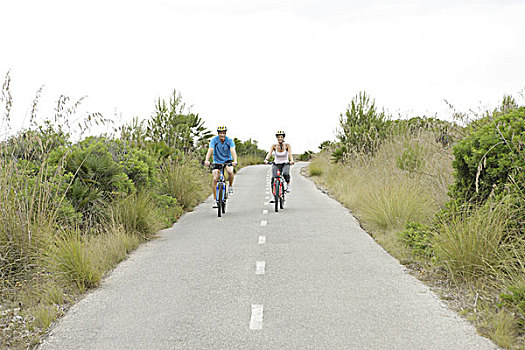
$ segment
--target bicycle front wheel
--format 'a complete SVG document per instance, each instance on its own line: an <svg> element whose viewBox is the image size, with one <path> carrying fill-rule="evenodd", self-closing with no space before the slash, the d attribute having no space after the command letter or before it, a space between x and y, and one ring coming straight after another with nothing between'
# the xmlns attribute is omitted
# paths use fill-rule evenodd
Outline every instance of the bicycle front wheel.
<svg viewBox="0 0 525 350"><path fill-rule="evenodd" d="M280 186L280 182L277 178L274 182L274 186L273 190L274 198L275 212L278 212L279 208L279 199L280 197L279 192Z"/></svg>
<svg viewBox="0 0 525 350"><path fill-rule="evenodd" d="M218 212L218 217L221 217L222 212L223 194L223 188L221 185L218 190L217 202Z"/></svg>

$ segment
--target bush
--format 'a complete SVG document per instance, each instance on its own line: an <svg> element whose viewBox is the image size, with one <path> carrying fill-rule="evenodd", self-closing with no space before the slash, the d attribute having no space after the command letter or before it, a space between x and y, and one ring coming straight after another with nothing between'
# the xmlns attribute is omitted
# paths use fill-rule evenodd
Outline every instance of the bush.
<svg viewBox="0 0 525 350"><path fill-rule="evenodd" d="M418 144L411 145L410 143L406 143L404 147L403 153L399 156L396 157L396 161L398 168L410 172L419 171L424 165L424 160L423 151L422 147Z"/></svg>
<svg viewBox="0 0 525 350"><path fill-rule="evenodd" d="M513 285L508 288L508 292L502 293L500 295L501 301L500 305L506 306L510 309L515 311L519 319L519 324L523 327L525 327L525 281L521 281L521 283Z"/></svg>
<svg viewBox="0 0 525 350"><path fill-rule="evenodd" d="M300 161L307 161L311 160L312 157L314 153L312 152L314 151L305 151L303 154L299 155L297 160Z"/></svg>
<svg viewBox="0 0 525 350"><path fill-rule="evenodd" d="M431 242L432 232L431 228L429 226L414 222L409 222L406 226L404 231L400 232L400 238L403 244L408 248L415 254L419 256L428 257L432 256L432 246Z"/></svg>
<svg viewBox="0 0 525 350"><path fill-rule="evenodd" d="M344 115L340 114L340 125L341 129L337 135L339 142L336 160L343 161L352 153L356 153L373 154L378 148L382 141L387 136L387 118L384 111L377 111L374 100L369 97L365 92L360 92L351 102Z"/></svg>
<svg viewBox="0 0 525 350"><path fill-rule="evenodd" d="M523 190L525 183L525 107L509 110L506 114L496 113L477 123L477 127L464 139L459 142L454 148L454 157L453 166L455 170L455 182L452 188L451 195L455 200L462 202L470 201L481 204L491 196L497 196L513 188L516 193Z"/></svg>

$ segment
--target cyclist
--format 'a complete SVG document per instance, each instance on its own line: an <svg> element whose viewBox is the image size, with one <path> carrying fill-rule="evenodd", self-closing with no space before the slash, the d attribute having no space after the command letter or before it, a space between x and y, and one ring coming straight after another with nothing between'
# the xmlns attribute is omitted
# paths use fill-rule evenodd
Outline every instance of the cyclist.
<svg viewBox="0 0 525 350"><path fill-rule="evenodd" d="M218 135L211 139L206 157L204 162L206 166L210 165L209 157L213 154L214 165L212 170L213 176L213 185L212 190L215 201L214 208L217 208L216 199L216 188L220 173L221 164L228 164L225 169L228 174L228 180L229 184L228 189L228 194L233 194L233 183L234 177L233 166L237 166L237 154L236 154L234 141L226 136L227 129L226 126L218 126L217 131Z"/></svg>
<svg viewBox="0 0 525 350"><path fill-rule="evenodd" d="M286 189L289 193L291 191L290 174L290 165L294 164L293 156L291 146L290 144L284 142L285 135L285 131L276 131L277 144L272 145L270 150L266 156L264 162L266 164L268 164L268 160L275 151L275 156L274 163L272 167L272 187L273 185L273 180L277 175L278 168L285 180L287 184Z"/></svg>

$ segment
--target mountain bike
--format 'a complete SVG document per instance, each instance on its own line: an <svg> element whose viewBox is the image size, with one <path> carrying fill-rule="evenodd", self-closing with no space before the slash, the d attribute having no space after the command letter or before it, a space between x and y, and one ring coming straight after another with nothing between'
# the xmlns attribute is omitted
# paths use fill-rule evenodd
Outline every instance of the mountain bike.
<svg viewBox="0 0 525 350"><path fill-rule="evenodd" d="M220 165L220 174L219 178L217 182L216 193L216 202L218 210L218 217L221 217L226 211L226 202L228 197L226 181L225 182L224 170L226 166L234 166L230 163L212 163L212 165Z"/></svg>
<svg viewBox="0 0 525 350"><path fill-rule="evenodd" d="M275 211L276 213L279 209L284 209L284 206L286 189L284 188L285 180L281 173L282 172L277 168L277 176L272 178L272 193L274 197ZM269 162L268 164L277 165L273 162ZM291 163L280 163L284 165L288 165Z"/></svg>

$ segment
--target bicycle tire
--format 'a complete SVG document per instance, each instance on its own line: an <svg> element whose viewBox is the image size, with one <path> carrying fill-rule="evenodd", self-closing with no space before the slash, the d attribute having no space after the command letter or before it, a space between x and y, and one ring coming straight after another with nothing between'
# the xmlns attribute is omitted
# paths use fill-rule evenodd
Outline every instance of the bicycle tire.
<svg viewBox="0 0 525 350"><path fill-rule="evenodd" d="M280 198L278 190L280 187L280 181L277 179L275 179L274 184L274 196L275 212L278 212L279 208L279 198Z"/></svg>
<svg viewBox="0 0 525 350"><path fill-rule="evenodd" d="M222 206L223 190L222 186L219 186L217 201L218 213L218 217L221 217L222 211Z"/></svg>

